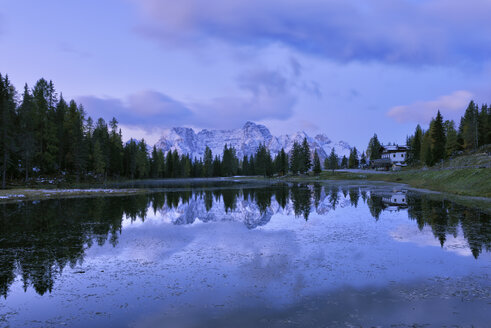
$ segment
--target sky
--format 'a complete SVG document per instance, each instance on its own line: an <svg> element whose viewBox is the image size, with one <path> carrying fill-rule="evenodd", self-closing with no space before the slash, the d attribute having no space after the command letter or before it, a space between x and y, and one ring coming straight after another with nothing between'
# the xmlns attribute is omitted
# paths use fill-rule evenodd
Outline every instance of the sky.
<svg viewBox="0 0 491 328"><path fill-rule="evenodd" d="M8 75L19 91L26 82L31 88L40 77L51 80L66 99L73 99L82 104L90 117L117 118L125 138L144 138L151 145L158 140L164 129L176 126L213 129L241 128L247 120L264 124L276 135L305 131L312 136L322 132L333 140L344 140L360 149L365 149L371 136L376 133L381 141L403 143L418 123L425 129L438 110L448 119L458 120L471 99L479 104L491 102L491 1L487 0L297 0L178 0L0 0L0 72Z"/></svg>

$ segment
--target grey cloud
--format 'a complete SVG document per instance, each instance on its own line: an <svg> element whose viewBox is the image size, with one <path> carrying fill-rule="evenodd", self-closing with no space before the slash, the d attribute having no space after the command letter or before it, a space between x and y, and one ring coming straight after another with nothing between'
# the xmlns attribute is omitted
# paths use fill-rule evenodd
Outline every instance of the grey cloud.
<svg viewBox="0 0 491 328"><path fill-rule="evenodd" d="M291 84L283 75L278 72L269 70L252 70L244 73L237 78L237 85L247 93L231 96L219 97L206 101L191 103L182 102L157 91L145 91L129 95L126 99L104 98L89 96L84 96L78 98L91 116L109 119L114 116L123 124L130 126L136 126L146 130L185 125L190 126L215 128L226 126L241 126L248 120L260 121L266 119L274 119L285 120L292 116L297 99Z"/></svg>
<svg viewBox="0 0 491 328"><path fill-rule="evenodd" d="M299 77L302 73L303 68L299 61L295 58L294 57L290 57L290 65L293 72L294 76Z"/></svg>
<svg viewBox="0 0 491 328"><path fill-rule="evenodd" d="M287 120L293 115L299 93L312 94L320 98L321 94L318 84L313 81L305 81L282 73L281 71L261 68L246 70L235 79L240 92L238 94L212 98L208 100L189 102L177 100L163 93L153 90L149 90L131 94L124 99L104 98L89 96L79 97L78 101L82 103L90 115L96 118L101 116L106 119L116 117L120 123L130 126L137 126L146 130L178 126L189 126L209 128L240 127L247 121L259 121L268 119Z"/></svg>
<svg viewBox="0 0 491 328"><path fill-rule="evenodd" d="M257 46L279 42L300 51L340 61L378 61L387 63L416 65L425 64L436 65L458 63L479 63L487 60L491 55L491 32L491 21L489 17L491 1L475 1L471 3L458 0L400 1L386 0L362 1L330 0L308 0L298 1L266 0L234 1L208 0L184 0L180 1L140 0L138 3L146 20L140 25L140 31L165 43L189 46L203 43L209 40L220 40L233 45L238 44Z"/></svg>
<svg viewBox="0 0 491 328"><path fill-rule="evenodd" d="M239 87L250 91L256 95L264 92L270 95L273 95L285 93L287 88L287 79L282 74L277 71L260 69L258 70L251 70L243 73L239 76L237 80Z"/></svg>
<svg viewBox="0 0 491 328"><path fill-rule="evenodd" d="M102 117L108 120L115 116L121 124L140 127L149 130L162 127L185 124L193 116L191 110L181 103L171 98L164 94L154 91L145 91L130 95L124 100L116 98L103 98L92 96L86 96L78 97L78 101L83 104L88 114L94 118Z"/></svg>

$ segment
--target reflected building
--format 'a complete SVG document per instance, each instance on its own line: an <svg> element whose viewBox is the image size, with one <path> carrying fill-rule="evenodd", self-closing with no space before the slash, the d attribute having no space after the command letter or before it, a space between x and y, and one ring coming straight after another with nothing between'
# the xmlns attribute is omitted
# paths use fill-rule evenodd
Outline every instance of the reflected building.
<svg viewBox="0 0 491 328"><path fill-rule="evenodd" d="M389 196L382 197L383 202L388 206L384 209L386 210L391 211L397 211L401 209L404 209L408 207L407 200L407 196L406 192L400 191L396 191L398 192L395 192Z"/></svg>

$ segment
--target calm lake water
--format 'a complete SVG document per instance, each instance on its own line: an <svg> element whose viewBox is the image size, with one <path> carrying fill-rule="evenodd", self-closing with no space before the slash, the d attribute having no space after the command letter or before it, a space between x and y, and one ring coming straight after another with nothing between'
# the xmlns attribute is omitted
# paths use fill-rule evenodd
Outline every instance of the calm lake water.
<svg viewBox="0 0 491 328"><path fill-rule="evenodd" d="M60 199L0 204L0 326L13 327L251 327L426 326L490 327L491 322L491 224L489 214L448 201L442 196L402 190L396 185L351 185L344 183L303 184L232 182L212 183L196 182L181 184L143 183L142 187L154 187L153 192L144 195Z"/></svg>

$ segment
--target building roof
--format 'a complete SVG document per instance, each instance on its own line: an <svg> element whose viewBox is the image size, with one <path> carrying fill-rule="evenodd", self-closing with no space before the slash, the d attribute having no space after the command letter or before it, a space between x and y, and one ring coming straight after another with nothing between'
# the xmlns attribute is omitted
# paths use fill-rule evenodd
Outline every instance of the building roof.
<svg viewBox="0 0 491 328"><path fill-rule="evenodd" d="M408 147L407 146L395 145L382 145L381 147L381 151L384 152L392 152L407 151L408 149Z"/></svg>

